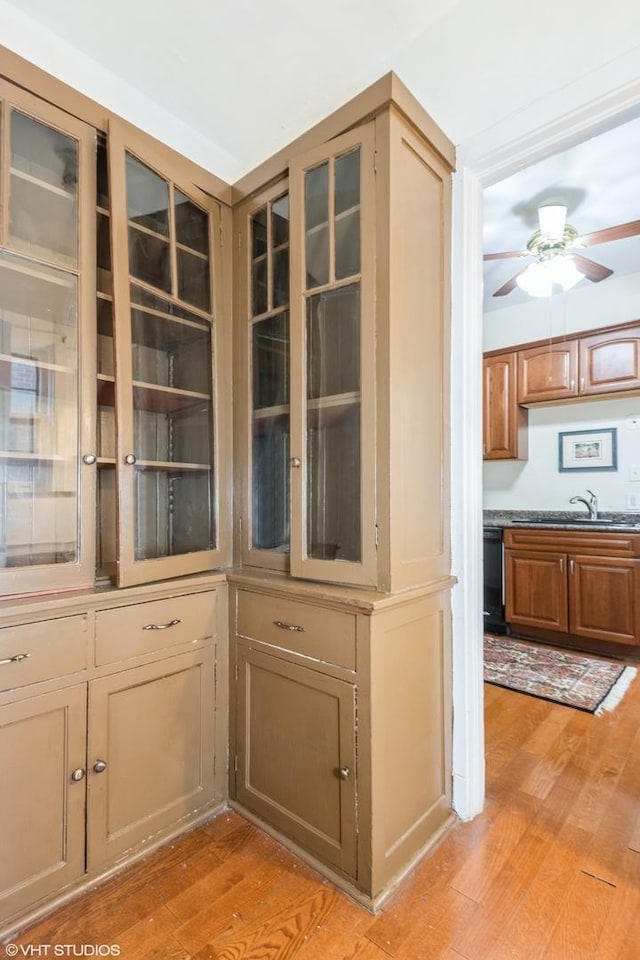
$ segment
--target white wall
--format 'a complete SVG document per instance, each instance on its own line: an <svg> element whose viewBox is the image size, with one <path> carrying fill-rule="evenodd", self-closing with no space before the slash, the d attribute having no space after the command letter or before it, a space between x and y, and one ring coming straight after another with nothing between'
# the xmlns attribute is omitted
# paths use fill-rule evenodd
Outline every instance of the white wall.
<svg viewBox="0 0 640 960"><path fill-rule="evenodd" d="M529 458L525 461L485 462L484 467L484 507L492 509L575 510L587 512L583 504L569 505L569 498L589 488L596 494L600 511L627 511L627 493L640 494L640 481L629 480L629 470L632 465L640 465L640 429L631 428L627 418L635 415L640 423L640 396L594 401L569 402L529 409ZM560 472L558 468L558 433L566 431L598 429L611 427L617 428L618 468L615 472L584 471Z"/></svg>

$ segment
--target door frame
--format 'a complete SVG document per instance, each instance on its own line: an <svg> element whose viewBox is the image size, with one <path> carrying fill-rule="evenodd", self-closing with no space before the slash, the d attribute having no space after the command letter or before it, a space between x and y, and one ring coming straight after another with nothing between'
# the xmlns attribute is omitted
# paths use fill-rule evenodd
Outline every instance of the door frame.
<svg viewBox="0 0 640 960"><path fill-rule="evenodd" d="M474 155L472 151L458 150L459 165L453 183L452 294L451 417L452 499L451 521L453 573L459 578L452 598L453 624L453 691L455 720L453 730L453 804L461 820L471 819L483 810L485 785L483 696L482 539L482 323L482 251L483 189L521 169L640 115L640 78L608 92L516 138L502 142L483 154Z"/></svg>

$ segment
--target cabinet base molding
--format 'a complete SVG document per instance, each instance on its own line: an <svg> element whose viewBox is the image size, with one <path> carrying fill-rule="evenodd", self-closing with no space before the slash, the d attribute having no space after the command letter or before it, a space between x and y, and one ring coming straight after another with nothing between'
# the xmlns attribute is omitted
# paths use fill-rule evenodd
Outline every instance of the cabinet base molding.
<svg viewBox="0 0 640 960"><path fill-rule="evenodd" d="M431 835L427 841L377 895L371 897L361 890L348 878L334 870L236 801L230 798L228 806L240 815L281 844L301 860L309 865L356 903L375 915L379 912L389 898L409 874L449 831L458 820L457 816L452 812L441 826Z"/></svg>
<svg viewBox="0 0 640 960"><path fill-rule="evenodd" d="M508 625L508 634L513 637L550 644L573 650L588 655L599 655L624 660L631 660L635 662L640 662L640 645L619 644L601 640L591 640L563 632L518 625Z"/></svg>
<svg viewBox="0 0 640 960"><path fill-rule="evenodd" d="M11 919L4 927L0 928L0 944L9 942L31 925L85 893L115 876L179 837L210 821L228 809L229 805L225 799L220 799L189 815L169 829L161 832L141 843L131 850L118 861L105 870L84 874L81 880L69 885L59 894L45 900L27 912L23 912Z"/></svg>

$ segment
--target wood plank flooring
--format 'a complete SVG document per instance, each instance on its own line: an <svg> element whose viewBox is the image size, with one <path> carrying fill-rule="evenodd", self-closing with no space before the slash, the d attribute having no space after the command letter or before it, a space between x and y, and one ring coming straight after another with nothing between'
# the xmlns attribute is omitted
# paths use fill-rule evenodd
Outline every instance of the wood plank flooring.
<svg viewBox="0 0 640 960"><path fill-rule="evenodd" d="M483 814L469 823L458 823L409 877L377 917L370 915L263 833L233 813L225 813L47 917L15 940L24 956L35 955L40 945L75 945L77 957L83 945L117 945L124 960L398 960L640 960L640 680L638 676L616 712L599 717L486 685L487 801Z"/></svg>

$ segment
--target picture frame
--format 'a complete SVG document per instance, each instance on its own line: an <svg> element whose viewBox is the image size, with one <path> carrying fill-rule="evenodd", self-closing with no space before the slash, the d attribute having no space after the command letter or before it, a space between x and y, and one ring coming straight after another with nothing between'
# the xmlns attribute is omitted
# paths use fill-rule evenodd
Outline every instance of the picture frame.
<svg viewBox="0 0 640 960"><path fill-rule="evenodd" d="M558 436L559 444L559 472L587 471L594 472L617 471L617 428L605 428L601 429L560 432Z"/></svg>

